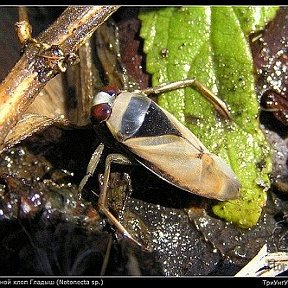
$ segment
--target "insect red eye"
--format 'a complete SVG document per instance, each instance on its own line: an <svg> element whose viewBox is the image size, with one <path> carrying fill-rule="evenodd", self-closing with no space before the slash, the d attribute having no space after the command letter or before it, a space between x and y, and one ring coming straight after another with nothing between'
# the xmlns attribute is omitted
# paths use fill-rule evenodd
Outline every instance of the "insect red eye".
<svg viewBox="0 0 288 288"><path fill-rule="evenodd" d="M105 103L100 103L102 104L99 104L92 106L91 111L91 117L93 121L100 123L107 120L111 114L112 112L111 106L109 104Z"/></svg>

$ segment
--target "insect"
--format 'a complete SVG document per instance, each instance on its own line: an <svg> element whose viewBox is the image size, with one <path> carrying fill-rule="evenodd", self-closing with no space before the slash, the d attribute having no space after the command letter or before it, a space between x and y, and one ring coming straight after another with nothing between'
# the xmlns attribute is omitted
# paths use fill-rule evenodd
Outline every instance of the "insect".
<svg viewBox="0 0 288 288"><path fill-rule="evenodd" d="M195 79L187 79L139 91L131 92L119 91L109 88L96 94L93 100L91 111L91 119L96 133L104 140L94 152L88 165L87 171L78 188L81 192L89 177L93 175L105 146L114 143L119 153L108 155L105 162L105 168L102 189L100 193L98 202L100 211L105 214L112 224L123 234L138 244L109 210L106 202L110 168L112 163L127 165L139 163L164 180L175 186L194 194L209 198L220 200L238 198L241 185L231 168L218 156L210 152L193 133L168 112L159 106L147 96L152 93L157 94L172 90L191 86L199 91L213 104L217 111L230 120L230 115L225 103Z"/></svg>

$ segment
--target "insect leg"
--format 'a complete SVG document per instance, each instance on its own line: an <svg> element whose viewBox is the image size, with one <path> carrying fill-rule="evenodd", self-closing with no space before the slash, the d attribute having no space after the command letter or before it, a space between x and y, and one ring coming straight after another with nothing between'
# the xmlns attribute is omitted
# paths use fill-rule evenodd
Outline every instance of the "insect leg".
<svg viewBox="0 0 288 288"><path fill-rule="evenodd" d="M223 101L213 93L206 87L204 85L194 78L190 78L192 79L187 79L179 81L169 83L165 83L158 86L149 88L140 91L143 93L147 95L152 94L158 94L174 90L191 86L199 92L211 103L212 103L215 108L218 112L220 114L227 119L232 120L230 113L224 101Z"/></svg>
<svg viewBox="0 0 288 288"><path fill-rule="evenodd" d="M99 162L104 149L104 144L102 143L101 142L92 155L87 167L86 174L81 181L78 188L78 191L81 192L86 184L88 180L94 173L97 166Z"/></svg>
<svg viewBox="0 0 288 288"><path fill-rule="evenodd" d="M109 238L107 247L105 255L103 261L100 273L101 276L105 275L105 274L108 264L111 251L112 243L112 237L113 236L109 235Z"/></svg>
<svg viewBox="0 0 288 288"><path fill-rule="evenodd" d="M125 165L129 165L132 164L130 160L123 155L121 154L111 154L107 156L105 163L105 169L103 178L103 182L102 189L101 189L98 201L98 205L99 209L118 230L119 232L128 238L136 244L140 246L142 246L140 243L133 238L119 221L109 210L107 206L107 190L109 181L111 164L113 163Z"/></svg>

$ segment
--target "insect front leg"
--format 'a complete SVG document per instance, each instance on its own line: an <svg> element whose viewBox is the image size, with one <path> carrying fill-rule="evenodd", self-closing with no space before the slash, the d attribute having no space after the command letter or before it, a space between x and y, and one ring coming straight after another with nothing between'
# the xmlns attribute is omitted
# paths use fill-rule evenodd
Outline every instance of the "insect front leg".
<svg viewBox="0 0 288 288"><path fill-rule="evenodd" d="M103 182L102 189L101 189L98 201L98 205L99 209L118 230L120 233L127 237L136 244L140 246L142 246L139 242L134 239L119 221L113 214L109 211L107 203L107 191L109 183L110 172L112 163L126 165L131 165L132 163L128 158L121 154L111 154L107 156L105 163L105 169L103 178Z"/></svg>
<svg viewBox="0 0 288 288"><path fill-rule="evenodd" d="M92 155L87 167L86 174L81 181L78 188L79 193L81 193L88 180L94 173L97 166L99 162L104 149L104 144L102 143L100 143Z"/></svg>

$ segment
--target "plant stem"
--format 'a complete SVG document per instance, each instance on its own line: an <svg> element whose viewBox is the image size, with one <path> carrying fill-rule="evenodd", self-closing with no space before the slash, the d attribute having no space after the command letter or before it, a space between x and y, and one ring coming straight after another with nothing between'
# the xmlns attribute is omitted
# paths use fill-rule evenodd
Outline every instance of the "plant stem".
<svg viewBox="0 0 288 288"><path fill-rule="evenodd" d="M97 28L119 8L119 6L78 6L76 7L68 7L52 25L35 39L31 39L27 44L23 55L0 85L0 152L8 133L15 125L44 86L50 80L61 71L63 70L62 66L68 66L74 63L68 60L70 55L73 55L79 48L93 33Z"/></svg>

